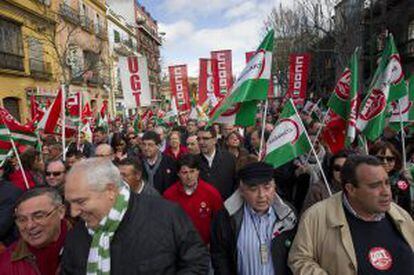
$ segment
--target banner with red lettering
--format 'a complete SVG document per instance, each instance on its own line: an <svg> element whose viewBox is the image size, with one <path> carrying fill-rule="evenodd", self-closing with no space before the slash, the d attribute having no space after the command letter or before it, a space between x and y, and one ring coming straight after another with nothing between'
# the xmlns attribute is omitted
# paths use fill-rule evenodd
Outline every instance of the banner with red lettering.
<svg viewBox="0 0 414 275"><path fill-rule="evenodd" d="M119 59L120 77L122 86L124 101L126 108L131 109L138 107L151 105L151 91L149 85L148 72L147 61L145 56L134 56L124 57L120 56Z"/></svg>
<svg viewBox="0 0 414 275"><path fill-rule="evenodd" d="M233 84L232 65L232 50L221 50L217 51L211 51L211 58L217 60L217 65L216 74L218 78L219 90L218 94L217 92L215 96L221 98L226 95L228 91L230 91Z"/></svg>
<svg viewBox="0 0 414 275"><path fill-rule="evenodd" d="M200 65L199 74L199 87L198 98L197 105L201 106L210 98L211 98L213 94L215 95L219 93L219 83L213 79L217 79L217 74L215 77L213 73L217 73L217 59L212 59L200 58L199 61Z"/></svg>
<svg viewBox="0 0 414 275"><path fill-rule="evenodd" d="M290 54L289 57L290 68L289 77L289 85L288 90L286 96L288 98L292 98L296 106L304 106L305 101L306 97L308 72L310 61L310 54L306 53L301 54Z"/></svg>
<svg viewBox="0 0 414 275"><path fill-rule="evenodd" d="M274 76L272 76L269 83L268 94L268 98L275 98L274 87ZM245 52L246 65L250 60L251 58L255 53L255 51Z"/></svg>
<svg viewBox="0 0 414 275"><path fill-rule="evenodd" d="M187 65L177 65L173 66L169 66L170 88L171 86L172 96L176 98L176 102L177 108L179 112L188 111L191 109L190 99L189 94L189 87L187 71Z"/></svg>

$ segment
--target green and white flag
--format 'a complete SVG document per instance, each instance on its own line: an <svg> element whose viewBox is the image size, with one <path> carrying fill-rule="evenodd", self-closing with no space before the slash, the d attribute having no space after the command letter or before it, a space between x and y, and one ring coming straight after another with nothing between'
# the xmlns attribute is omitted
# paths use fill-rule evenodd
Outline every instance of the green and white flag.
<svg viewBox="0 0 414 275"><path fill-rule="evenodd" d="M392 102L391 105L392 109L390 118L389 123L389 127L397 131L397 132L401 130L401 126L400 121L402 121L404 127L411 122L414 122L414 110L413 106L414 102L414 75L411 75L407 81L408 90L408 94L402 98L397 101Z"/></svg>
<svg viewBox="0 0 414 275"><path fill-rule="evenodd" d="M378 66L369 88L367 96L362 103L356 125L357 129L362 132L369 140L374 141L381 135L385 126L387 114L387 107L391 102L399 99L407 94L407 87L405 81L399 54L398 53L394 41L393 36L389 35Z"/></svg>
<svg viewBox="0 0 414 275"><path fill-rule="evenodd" d="M267 96L271 73L272 58L272 54L274 39L274 32L272 29L266 36L234 84L231 91L228 96L221 101L212 111L210 114L210 124L219 120L226 123L235 125L246 126L254 125L257 111L257 105L260 100L266 100Z"/></svg>
<svg viewBox="0 0 414 275"><path fill-rule="evenodd" d="M10 141L11 137L11 134L9 130L3 120L3 119L0 118L0 164L2 164L3 164L6 159L10 156L8 152L12 152L12 146Z"/></svg>
<svg viewBox="0 0 414 275"><path fill-rule="evenodd" d="M286 103L278 121L266 144L266 155L264 160L275 168L276 168L290 161L299 156L309 152L311 149L311 145L307 136L306 131L300 117L297 112L291 99L289 99Z"/></svg>
<svg viewBox="0 0 414 275"><path fill-rule="evenodd" d="M355 139L356 135L356 130L355 126L357 117L358 77L358 61L359 49L357 48L354 52L349 63L349 66L345 68L343 73L338 81L336 85L333 93L328 103L328 107L347 122L346 145L350 145Z"/></svg>

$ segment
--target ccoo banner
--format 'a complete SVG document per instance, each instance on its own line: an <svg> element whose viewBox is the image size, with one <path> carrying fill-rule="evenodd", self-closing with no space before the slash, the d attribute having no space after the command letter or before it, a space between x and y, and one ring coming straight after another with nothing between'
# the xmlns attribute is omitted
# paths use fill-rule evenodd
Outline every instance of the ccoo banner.
<svg viewBox="0 0 414 275"><path fill-rule="evenodd" d="M221 98L223 97L230 91L233 84L232 65L232 50L220 50L218 51L211 51L211 58L217 60L217 73L219 88L219 93L216 94L216 97Z"/></svg>
<svg viewBox="0 0 414 275"><path fill-rule="evenodd" d="M306 99L307 83L308 73L310 61L310 54L306 53L301 54L290 54L289 59L290 66L289 79L289 86L287 94L287 98L292 98L295 105L299 107L303 107Z"/></svg>
<svg viewBox="0 0 414 275"><path fill-rule="evenodd" d="M151 91L150 91L148 74L147 61L145 56L136 56L124 57L120 56L119 59L120 77L122 86L124 101L127 109L151 105Z"/></svg>
<svg viewBox="0 0 414 275"><path fill-rule="evenodd" d="M177 110L181 112L188 111L192 108L191 107L189 95L189 88L187 70L187 65L176 65L174 66L169 66L170 87L171 87L172 94L176 99Z"/></svg>
<svg viewBox="0 0 414 275"><path fill-rule="evenodd" d="M217 81L213 81L218 77L213 75L217 72L217 59L212 59L200 58L199 61L200 65L199 76L199 82L198 105L201 106L210 98L215 95L219 93L219 86Z"/></svg>

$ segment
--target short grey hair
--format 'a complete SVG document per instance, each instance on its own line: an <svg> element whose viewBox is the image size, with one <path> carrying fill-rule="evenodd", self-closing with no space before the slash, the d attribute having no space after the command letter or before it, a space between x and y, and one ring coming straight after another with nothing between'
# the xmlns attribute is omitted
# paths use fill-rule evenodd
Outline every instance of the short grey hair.
<svg viewBox="0 0 414 275"><path fill-rule="evenodd" d="M80 161L74 164L67 175L67 178L77 174L81 174L86 180L88 185L93 188L99 191L103 191L108 184L114 184L118 187L123 186L123 181L119 169L113 164L111 160L104 158L94 157L96 158L91 158Z"/></svg>

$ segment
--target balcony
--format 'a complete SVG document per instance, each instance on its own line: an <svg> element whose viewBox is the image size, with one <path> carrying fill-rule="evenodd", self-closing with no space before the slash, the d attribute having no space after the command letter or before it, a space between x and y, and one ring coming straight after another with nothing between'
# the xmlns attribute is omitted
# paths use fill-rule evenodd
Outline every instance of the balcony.
<svg viewBox="0 0 414 275"><path fill-rule="evenodd" d="M24 58L25 57L10 53L0 52L0 69L8 69L13 70L20 71L24 72Z"/></svg>
<svg viewBox="0 0 414 275"><path fill-rule="evenodd" d="M73 8L67 4L66 3L62 3L60 6L60 13L63 18L68 21L74 24L79 24L80 20L79 16L78 11Z"/></svg>
<svg viewBox="0 0 414 275"><path fill-rule="evenodd" d="M103 40L105 40L109 37L108 36L106 29L104 28L105 27L99 24L96 24L95 26L95 30L96 36Z"/></svg>
<svg viewBox="0 0 414 275"><path fill-rule="evenodd" d="M91 33L95 32L94 31L93 21L87 16L85 15L81 15L80 18L80 24L82 28L83 29L88 32Z"/></svg>
<svg viewBox="0 0 414 275"><path fill-rule="evenodd" d="M411 39L407 41L405 45L405 53L406 57L413 58L414 58L414 39Z"/></svg>
<svg viewBox="0 0 414 275"><path fill-rule="evenodd" d="M133 43L132 39L125 39L121 41L122 44L131 49L133 49Z"/></svg>
<svg viewBox="0 0 414 275"><path fill-rule="evenodd" d="M42 60L31 58L30 57L29 62L30 73L33 78L49 80L52 76L52 72L51 63L49 62L45 62Z"/></svg>

